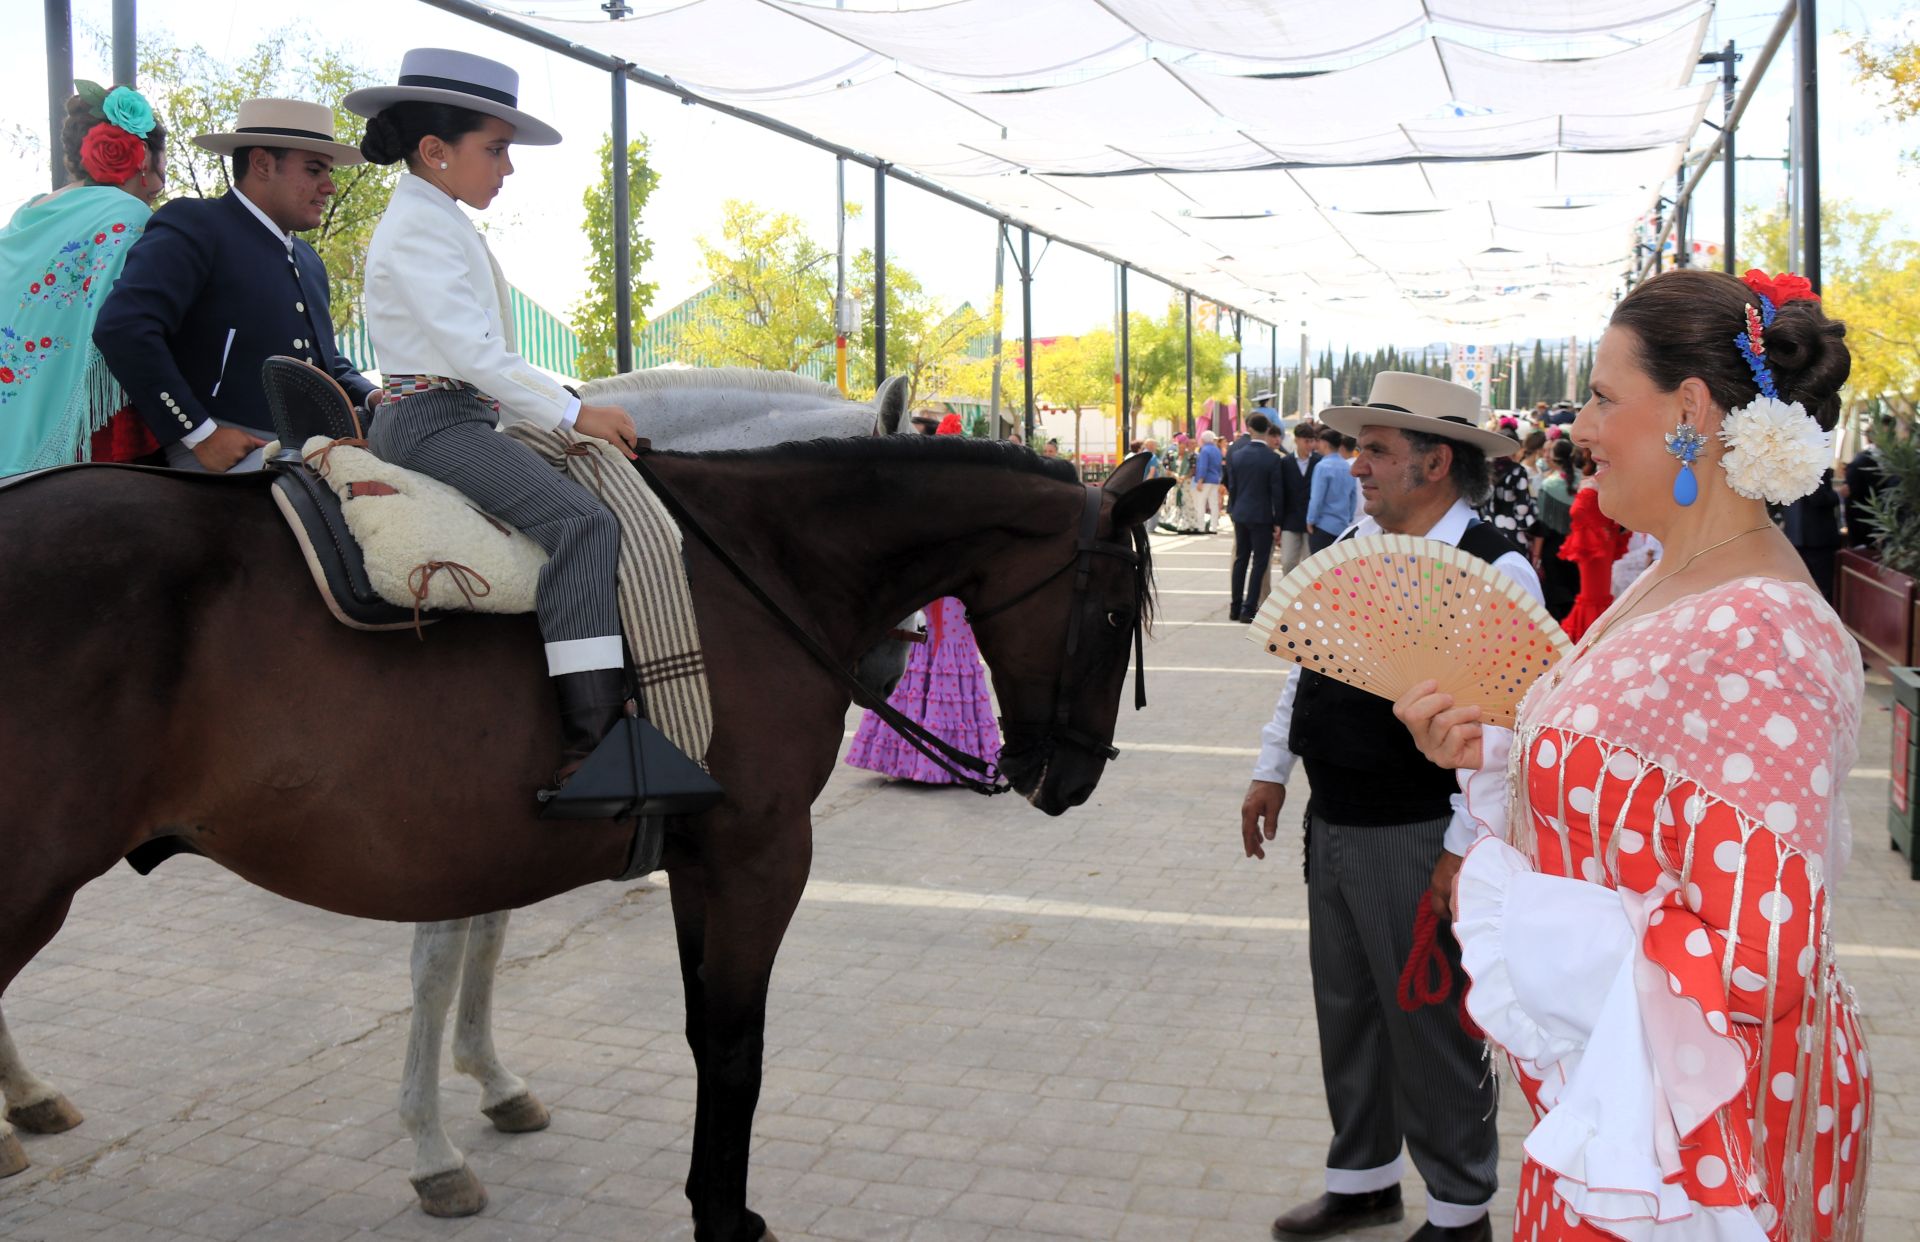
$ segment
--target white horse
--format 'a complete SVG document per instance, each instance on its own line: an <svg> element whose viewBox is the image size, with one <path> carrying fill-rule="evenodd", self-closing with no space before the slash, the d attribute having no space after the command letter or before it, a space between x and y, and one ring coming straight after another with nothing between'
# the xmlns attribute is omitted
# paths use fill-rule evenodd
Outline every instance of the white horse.
<svg viewBox="0 0 1920 1242"><path fill-rule="evenodd" d="M417 925L412 952L414 1001L401 1092L401 1119L416 1148L411 1177L422 1211L438 1217L479 1213L487 1203L486 1190L446 1133L441 1117L439 1074L447 1014L457 993L459 1007L452 1037L453 1067L480 1083L482 1112L499 1132L534 1132L548 1126L551 1114L524 1082L501 1064L492 1037L492 991L509 917L506 913ZM580 389L583 401L618 405L632 414L639 433L659 449L695 451L764 447L803 439L893 434L904 429L905 377L887 379L870 405L845 401L834 387L791 374L723 368L647 370L591 382ZM906 643L890 642L867 654L859 670L862 680L886 693L906 668ZM0 1028L0 1082L4 1080L4 1028Z"/></svg>

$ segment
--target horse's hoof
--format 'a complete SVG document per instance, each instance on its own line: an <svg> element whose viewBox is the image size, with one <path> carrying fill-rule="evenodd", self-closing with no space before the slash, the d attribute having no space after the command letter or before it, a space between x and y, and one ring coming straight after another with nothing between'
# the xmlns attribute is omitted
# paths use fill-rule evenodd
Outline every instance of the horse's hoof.
<svg viewBox="0 0 1920 1242"><path fill-rule="evenodd" d="M431 1216L449 1218L476 1215L486 1207L488 1198L485 1187L465 1164L456 1169L411 1180L423 1212Z"/></svg>
<svg viewBox="0 0 1920 1242"><path fill-rule="evenodd" d="M543 1130L550 1125L551 1115L546 1106L529 1091L482 1110L497 1131L504 1133L525 1133Z"/></svg>
<svg viewBox="0 0 1920 1242"><path fill-rule="evenodd" d="M7 1178L22 1172L30 1166L25 1152L16 1135L10 1132L0 1137L0 1178Z"/></svg>
<svg viewBox="0 0 1920 1242"><path fill-rule="evenodd" d="M85 1119L83 1115L63 1094L56 1094L35 1104L8 1108L7 1119L15 1126L30 1133L41 1134L54 1134L63 1133L76 1127Z"/></svg>

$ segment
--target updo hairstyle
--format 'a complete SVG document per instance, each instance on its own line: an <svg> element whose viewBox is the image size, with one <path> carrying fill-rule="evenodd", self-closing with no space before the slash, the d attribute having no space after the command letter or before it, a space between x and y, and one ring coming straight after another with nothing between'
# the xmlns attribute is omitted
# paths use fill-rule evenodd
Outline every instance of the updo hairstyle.
<svg viewBox="0 0 1920 1242"><path fill-rule="evenodd" d="M486 114L456 105L432 101L408 100L391 104L369 120L359 149L370 163L388 165L412 157L425 137L434 136L451 145L467 134L481 129L488 118Z"/></svg>
<svg viewBox="0 0 1920 1242"><path fill-rule="evenodd" d="M1714 402L1725 412L1750 403L1758 394L1757 384L1735 339L1746 328L1745 308L1750 304L1759 309L1760 295L1728 273L1698 269L1679 269L1653 277L1633 289L1615 308L1609 324L1631 329L1637 338L1640 365L1663 392L1673 392L1690 376L1704 381ZM1833 430L1840 411L1839 392L1852 367L1844 323L1828 318L1819 301L1797 300L1778 307L1774 324L1764 331L1765 358L1782 401L1801 403L1823 430Z"/></svg>
<svg viewBox="0 0 1920 1242"><path fill-rule="evenodd" d="M70 178L80 182L91 183L92 179L83 167L80 154L83 141L94 126L103 123L102 118L94 114L86 100L77 94L67 98L61 130L61 144L64 165ZM150 151L150 164L157 168L164 157L166 129L156 116L151 130L143 141Z"/></svg>

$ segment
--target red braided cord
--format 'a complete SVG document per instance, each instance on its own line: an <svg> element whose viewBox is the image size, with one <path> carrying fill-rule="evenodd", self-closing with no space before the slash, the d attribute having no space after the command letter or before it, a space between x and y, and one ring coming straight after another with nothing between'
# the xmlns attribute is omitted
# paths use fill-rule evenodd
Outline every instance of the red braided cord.
<svg viewBox="0 0 1920 1242"><path fill-rule="evenodd" d="M1427 894L1422 894L1419 900L1414 928L1412 949L1399 981L1397 1000L1403 1011L1412 1012L1426 1005L1443 1003L1453 990L1453 974L1445 955L1437 942L1439 919ZM1484 1034L1468 1014L1465 1003L1465 989L1461 991L1459 1017L1463 1028L1470 1038L1483 1040Z"/></svg>

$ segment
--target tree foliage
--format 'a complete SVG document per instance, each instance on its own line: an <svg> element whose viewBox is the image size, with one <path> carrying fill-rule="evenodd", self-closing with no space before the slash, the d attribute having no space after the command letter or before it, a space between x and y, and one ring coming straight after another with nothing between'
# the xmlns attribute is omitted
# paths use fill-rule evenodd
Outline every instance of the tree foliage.
<svg viewBox="0 0 1920 1242"><path fill-rule="evenodd" d="M1853 369L1842 395L1850 412L1869 406L1889 409L1910 420L1916 416L1915 394L1920 392L1920 243L1893 236L1890 211L1861 209L1845 199L1828 199L1822 203L1822 299L1827 315L1845 322ZM1787 267L1788 219L1778 210L1748 217L1743 228L1743 250L1750 253L1752 265L1779 272Z"/></svg>
<svg viewBox="0 0 1920 1242"><path fill-rule="evenodd" d="M344 50L279 33L262 41L235 63L222 62L202 46L182 47L165 40L147 40L140 49L140 88L168 129L166 197L217 197L230 187L230 162L193 144L193 135L233 131L241 101L259 97L301 98L324 103L333 110L337 141L356 146L364 131L364 120L341 106L347 93L385 79L351 60ZM375 226L384 211L398 175L398 166L359 164L335 170L335 190L319 227L304 236L324 261L329 275L332 318L337 329L353 323L364 282L364 259Z"/></svg>
<svg viewBox="0 0 1920 1242"><path fill-rule="evenodd" d="M582 379L604 378L615 374L617 363L613 198L614 176L611 135L603 135L599 149L600 178L583 193L584 225L590 248L587 291L571 312L571 325L582 346L575 369ZM643 209L661 179L648 160L648 143L644 135L628 145L628 176L630 271L630 315L636 331L645 326L647 310L657 291L657 284L637 279L653 252L653 244L641 229Z"/></svg>
<svg viewBox="0 0 1920 1242"><path fill-rule="evenodd" d="M748 202L727 200L718 244L703 237L698 244L716 292L702 307L703 315L684 330L675 349L678 360L702 366L738 366L779 371L798 371L835 341L831 310L834 254L810 238L798 217L785 213L771 213Z"/></svg>
<svg viewBox="0 0 1920 1242"><path fill-rule="evenodd" d="M908 380L908 409L934 394L951 395L955 380L972 374L974 360L969 352L974 342L994 333L998 312L992 309L984 315L969 305L953 308L927 291L916 275L889 260L887 267L887 368L889 375L905 375ZM875 327L871 304L875 265L872 249L864 249L853 259L850 284L862 306L861 326L849 364L849 390L856 394L871 394L877 386L873 371Z"/></svg>

